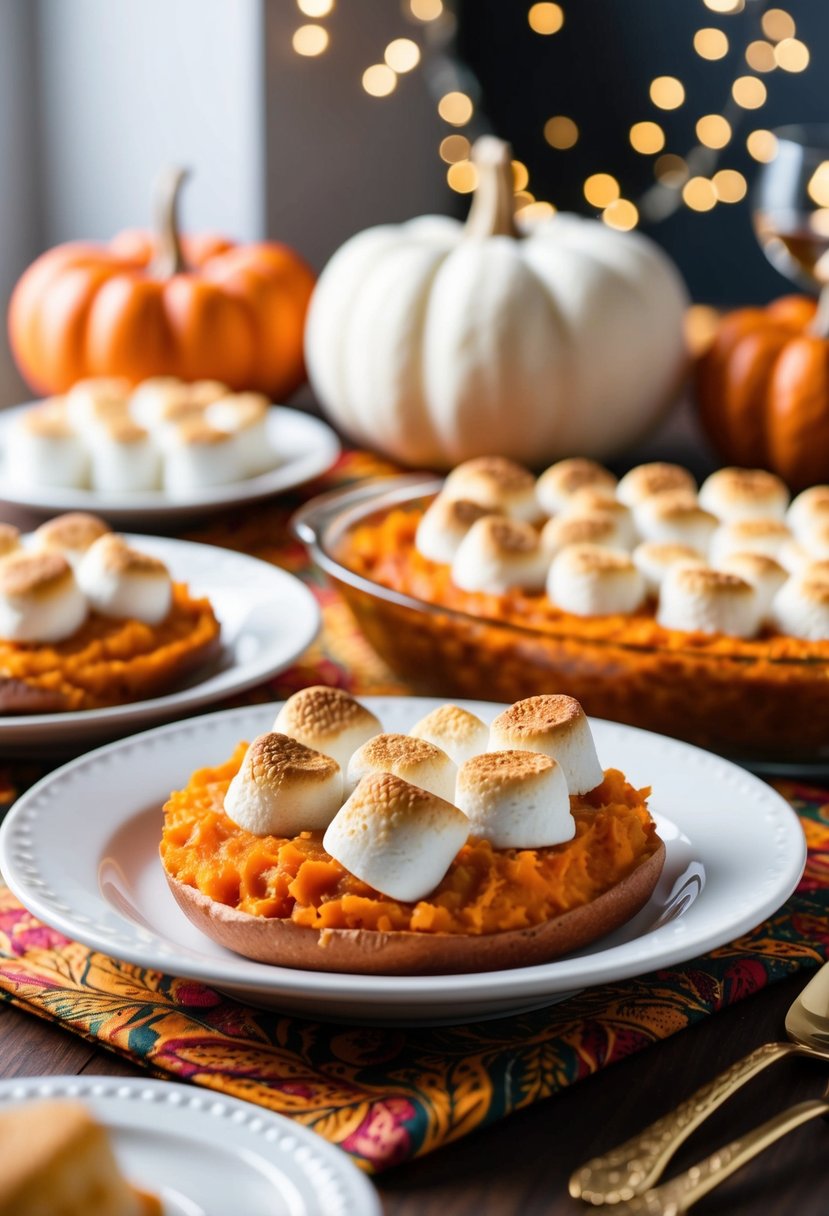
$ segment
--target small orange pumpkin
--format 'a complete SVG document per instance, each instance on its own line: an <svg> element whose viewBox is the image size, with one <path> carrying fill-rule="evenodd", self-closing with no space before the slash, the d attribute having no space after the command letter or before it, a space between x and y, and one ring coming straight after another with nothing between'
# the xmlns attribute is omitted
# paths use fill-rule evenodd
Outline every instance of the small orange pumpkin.
<svg viewBox="0 0 829 1216"><path fill-rule="evenodd" d="M108 246L77 242L61 245L43 254L26 270L13 291L8 316L10 343L21 372L35 391L45 394L62 393L78 380L90 376L122 376L134 382L156 375L175 375L185 380L218 379L233 388L259 390L278 402L304 380L303 339L304 319L314 282L312 270L286 245L268 242L240 246L216 235L179 236L176 205L185 173L177 169L164 177L159 194L157 235L134 230L119 234Z"/></svg>
<svg viewBox="0 0 829 1216"><path fill-rule="evenodd" d="M829 479L829 341L822 333L817 303L808 297L792 295L779 299L767 307L742 309L726 315L719 324L712 342L698 360L696 368L697 394L702 425L720 456L729 464L770 469L782 477L796 490Z"/></svg>

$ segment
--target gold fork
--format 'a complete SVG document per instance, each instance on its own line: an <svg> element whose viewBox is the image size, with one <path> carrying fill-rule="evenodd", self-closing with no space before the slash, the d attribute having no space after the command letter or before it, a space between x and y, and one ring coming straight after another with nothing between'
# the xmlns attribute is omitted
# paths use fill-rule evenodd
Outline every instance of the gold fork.
<svg viewBox="0 0 829 1216"><path fill-rule="evenodd" d="M619 1203L644 1193L656 1183L676 1150L705 1119L751 1078L776 1061L794 1053L829 1062L829 962L813 976L786 1014L785 1026L789 1041L764 1044L720 1074L672 1111L617 1148L589 1161L574 1172L569 1183L570 1195L595 1205Z"/></svg>
<svg viewBox="0 0 829 1216"><path fill-rule="evenodd" d="M803 1102L789 1108L745 1135L734 1140L705 1159L668 1182L635 1197L614 1209L618 1216L679 1216L731 1175L773 1143L804 1123L816 1117L829 1115L829 1085L823 1098Z"/></svg>

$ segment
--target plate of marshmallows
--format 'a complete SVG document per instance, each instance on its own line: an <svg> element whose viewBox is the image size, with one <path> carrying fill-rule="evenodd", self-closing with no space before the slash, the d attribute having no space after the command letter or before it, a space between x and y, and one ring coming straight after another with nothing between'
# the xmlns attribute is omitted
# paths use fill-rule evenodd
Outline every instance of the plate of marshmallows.
<svg viewBox="0 0 829 1216"><path fill-rule="evenodd" d="M271 404L261 393L235 392L216 380L185 382L172 377L155 377L134 385L118 377L80 380L64 395L16 406L0 414L0 481L4 501L43 511L91 510L120 522L136 516L182 517L265 497L298 486L329 469L341 450L335 434L324 422L298 411Z"/></svg>

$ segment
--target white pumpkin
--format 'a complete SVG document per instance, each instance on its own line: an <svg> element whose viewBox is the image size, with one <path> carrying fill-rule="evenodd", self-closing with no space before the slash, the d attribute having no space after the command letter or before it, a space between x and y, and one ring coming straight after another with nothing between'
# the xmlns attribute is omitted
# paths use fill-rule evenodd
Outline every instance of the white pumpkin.
<svg viewBox="0 0 829 1216"><path fill-rule="evenodd" d="M306 326L306 361L312 385L332 420L356 440L409 464L446 468L474 456L495 453L538 467L574 453L604 460L643 437L654 425L678 388L686 363L683 322L688 300L680 275L666 255L647 238L572 215L557 215L522 235L515 229L510 148L492 137L482 137L474 147L479 182L466 225L438 215L369 229L348 240L325 266L312 298Z"/></svg>

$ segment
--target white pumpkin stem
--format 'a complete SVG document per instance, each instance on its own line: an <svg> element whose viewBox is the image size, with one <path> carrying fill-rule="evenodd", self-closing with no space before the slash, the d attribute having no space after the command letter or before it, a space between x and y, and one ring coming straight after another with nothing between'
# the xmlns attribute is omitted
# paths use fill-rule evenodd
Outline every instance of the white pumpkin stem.
<svg viewBox="0 0 829 1216"><path fill-rule="evenodd" d="M190 171L173 165L162 172L156 182L154 203L157 252L148 270L149 275L158 278L168 278L185 270L186 266L181 245L178 217L178 205L181 189Z"/></svg>
<svg viewBox="0 0 829 1216"><path fill-rule="evenodd" d="M824 286L820 293L818 301L818 307L814 318L809 328L811 335L822 339L829 339L829 286Z"/></svg>
<svg viewBox="0 0 829 1216"><path fill-rule="evenodd" d="M512 165L512 151L510 145L494 136L486 135L480 137L473 146L471 158L477 172L477 183L464 231L465 237L478 239L501 235L518 239L521 235L515 224L514 215L514 179Z"/></svg>

